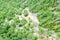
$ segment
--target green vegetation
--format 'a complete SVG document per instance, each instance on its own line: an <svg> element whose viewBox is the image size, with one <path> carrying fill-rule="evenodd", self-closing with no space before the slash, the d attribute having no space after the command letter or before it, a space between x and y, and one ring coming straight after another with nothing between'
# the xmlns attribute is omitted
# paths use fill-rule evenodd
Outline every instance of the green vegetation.
<svg viewBox="0 0 60 40"><path fill-rule="evenodd" d="M40 27L39 34L44 34L45 33L44 29L41 29Z"/></svg>
<svg viewBox="0 0 60 40"><path fill-rule="evenodd" d="M56 7L56 11L59 11L60 13L60 5Z"/></svg>
<svg viewBox="0 0 60 40"><path fill-rule="evenodd" d="M22 15L22 10L16 10L16 14L21 15Z"/></svg>
<svg viewBox="0 0 60 40"><path fill-rule="evenodd" d="M34 26L36 26L36 24L35 23L32 23L32 20L29 18L29 20L28 20L29 22L27 22L27 20L25 18L22 17L20 18L18 17L18 14L19 16L22 16L22 12L24 10L24 13L23 13L25 17L28 17L28 11L23 9L25 9L25 7L28 7L29 8L29 10L31 13L35 13L36 14L39 21L39 24L37 24L38 27L39 27L39 31L38 31L38 34L42 34L42 35L45 34L45 30L42 29L40 29L40 27L49 29L48 35L50 36L53 34L50 32L52 29L57 34L58 37L60 37L60 19L57 18L60 18L60 13L57 13L60 12L60 8L59 8L60 7L60 4L59 3L57 3L57 0L0 0L0 40L37 40L38 39L37 36L33 35L34 32ZM7 19L7 22L5 22L5 19ZM55 15L54 11L57 12ZM56 21L56 19L59 19ZM11 21L11 24L10 24L10 21ZM42 39L43 37L41 36ZM51 9L49 9L50 7ZM22 28L21 30L20 28ZM15 30L17 30L16 32ZM57 38L56 40L58 40ZM17 29L17 28L19 28ZM16 16L17 15L17 16ZM12 20L12 21L11 20Z"/></svg>
<svg viewBox="0 0 60 40"><path fill-rule="evenodd" d="M28 16L28 11L26 10L24 10L24 16Z"/></svg>
<svg viewBox="0 0 60 40"><path fill-rule="evenodd" d="M13 20L14 21L10 24L13 26L15 26L19 24L20 22L19 18L18 17L14 17Z"/></svg>
<svg viewBox="0 0 60 40"><path fill-rule="evenodd" d="M27 22L25 18L24 17L21 21L22 25L25 25Z"/></svg>

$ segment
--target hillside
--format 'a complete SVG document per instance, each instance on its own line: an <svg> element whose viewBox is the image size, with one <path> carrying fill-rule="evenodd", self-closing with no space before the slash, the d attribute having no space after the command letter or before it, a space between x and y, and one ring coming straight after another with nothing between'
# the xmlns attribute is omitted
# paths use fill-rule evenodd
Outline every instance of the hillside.
<svg viewBox="0 0 60 40"><path fill-rule="evenodd" d="M0 40L60 40L60 0L0 0Z"/></svg>

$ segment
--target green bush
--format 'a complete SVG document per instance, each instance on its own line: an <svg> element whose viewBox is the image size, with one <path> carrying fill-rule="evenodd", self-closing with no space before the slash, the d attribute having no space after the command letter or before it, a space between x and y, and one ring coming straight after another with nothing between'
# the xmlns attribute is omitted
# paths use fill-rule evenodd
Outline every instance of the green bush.
<svg viewBox="0 0 60 40"><path fill-rule="evenodd" d="M26 19L24 17L21 21L21 24L24 25L27 23Z"/></svg>
<svg viewBox="0 0 60 40"><path fill-rule="evenodd" d="M56 11L60 12L60 6L59 4L56 8Z"/></svg>
<svg viewBox="0 0 60 40"><path fill-rule="evenodd" d="M13 20L14 21L10 24L13 26L15 26L19 24L20 22L19 18L18 17L14 17Z"/></svg>
<svg viewBox="0 0 60 40"><path fill-rule="evenodd" d="M28 16L28 11L26 10L24 10L24 16Z"/></svg>

